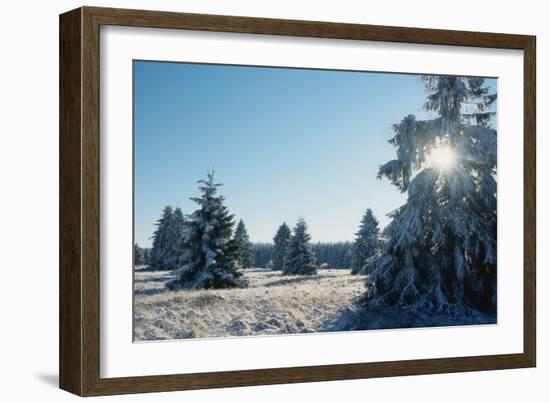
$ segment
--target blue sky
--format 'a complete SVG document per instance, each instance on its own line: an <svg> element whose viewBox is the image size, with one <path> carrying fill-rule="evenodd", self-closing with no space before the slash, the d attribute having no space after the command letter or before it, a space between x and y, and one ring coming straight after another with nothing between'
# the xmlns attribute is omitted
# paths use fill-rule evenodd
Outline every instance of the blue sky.
<svg viewBox="0 0 550 403"><path fill-rule="evenodd" d="M285 220L291 227L301 215L309 225L312 241L335 241L352 240L363 212L370 206L383 227L388 222L387 213L405 202L405 197L386 180L376 180L378 166L394 158L394 149L386 141L392 137L391 125L410 113L423 116L421 108L427 94L418 75L353 72L134 61L134 95L135 173L134 192L135 242L148 247L155 223L165 205L180 206L184 213L191 213L198 206L188 198L197 195L197 181L213 169L219 182L225 183L221 191L226 197L227 206L237 219L243 219L253 242L270 242L278 226Z"/></svg>

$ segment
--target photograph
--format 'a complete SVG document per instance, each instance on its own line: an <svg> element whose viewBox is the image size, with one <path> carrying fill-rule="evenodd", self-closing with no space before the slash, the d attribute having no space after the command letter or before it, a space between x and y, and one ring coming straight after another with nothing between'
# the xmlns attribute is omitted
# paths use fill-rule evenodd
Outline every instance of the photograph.
<svg viewBox="0 0 550 403"><path fill-rule="evenodd" d="M285 335L456 326L497 325L497 102L498 78L388 72L135 60L133 68L133 246L133 267L118 270L133 270L133 342L206 338Z"/></svg>

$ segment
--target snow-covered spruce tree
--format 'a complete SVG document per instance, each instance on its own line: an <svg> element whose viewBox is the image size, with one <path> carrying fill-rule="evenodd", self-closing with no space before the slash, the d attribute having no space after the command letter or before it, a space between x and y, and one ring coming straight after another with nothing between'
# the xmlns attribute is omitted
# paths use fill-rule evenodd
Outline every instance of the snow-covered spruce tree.
<svg viewBox="0 0 550 403"><path fill-rule="evenodd" d="M250 268L254 263L254 257L252 247L248 233L244 223L242 219L238 223L235 231L234 238L237 247L238 259L240 266L244 268Z"/></svg>
<svg viewBox="0 0 550 403"><path fill-rule="evenodd" d="M287 224L283 222L279 227L273 239L274 245L272 254L273 270L283 270L285 258L287 254L288 245L291 235L291 231Z"/></svg>
<svg viewBox="0 0 550 403"><path fill-rule="evenodd" d="M150 266L158 270L168 270L172 260L173 240L170 233L174 216L173 210L171 206L166 206L163 210L161 217L156 223L156 229L153 235L153 243L149 259L150 261Z"/></svg>
<svg viewBox="0 0 550 403"><path fill-rule="evenodd" d="M352 259L351 264L352 270L352 274L368 274L369 262L378 256L380 249L379 231L378 222L370 208L365 213L361 221L352 249Z"/></svg>
<svg viewBox="0 0 550 403"><path fill-rule="evenodd" d="M243 273L238 263L238 253L237 246L232 236L234 223L233 218L224 204L224 197L216 195L219 187L223 185L215 182L213 173L208 173L207 178L199 181L201 196L190 199L198 204L199 208L188 217L185 223L184 235L182 239L180 261L182 263L175 278L167 283L167 287L173 290L184 288L229 288L246 286L246 282L242 277Z"/></svg>
<svg viewBox="0 0 550 403"><path fill-rule="evenodd" d="M411 114L394 126L395 136L389 141L396 149L397 158L380 167L378 178L386 177L402 192L407 192L407 203L389 214L393 221L385 228L382 254L373 264L374 270L366 283L367 291L365 297L367 304L401 306L418 311L437 312L453 316L482 312L492 314L496 313L496 240L497 236L496 191L497 133L492 127L492 110L497 94L491 94L483 79L448 76L431 76L422 78L429 94L424 110L437 114L432 120L417 120Z"/></svg>
<svg viewBox="0 0 550 403"><path fill-rule="evenodd" d="M287 254L284 261L284 263L282 275L311 275L317 273L316 260L311 246L309 242L311 238L307 230L307 225L304 219L300 218L294 228L290 239L288 243Z"/></svg>

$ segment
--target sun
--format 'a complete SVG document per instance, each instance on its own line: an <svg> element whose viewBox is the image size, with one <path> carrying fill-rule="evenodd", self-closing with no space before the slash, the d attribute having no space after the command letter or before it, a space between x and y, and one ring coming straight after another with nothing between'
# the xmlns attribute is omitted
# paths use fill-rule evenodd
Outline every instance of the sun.
<svg viewBox="0 0 550 403"><path fill-rule="evenodd" d="M455 165L456 161L456 154L454 150L450 146L446 145L438 145L430 150L426 158L427 165L431 167L438 168L444 171L450 170Z"/></svg>

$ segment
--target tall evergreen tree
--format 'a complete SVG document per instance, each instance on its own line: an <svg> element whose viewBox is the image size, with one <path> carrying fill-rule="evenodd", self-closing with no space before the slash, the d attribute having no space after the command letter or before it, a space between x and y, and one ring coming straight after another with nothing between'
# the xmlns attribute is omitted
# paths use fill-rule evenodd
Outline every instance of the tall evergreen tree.
<svg viewBox="0 0 550 403"><path fill-rule="evenodd" d="M369 264L379 253L380 246L378 221L369 207L365 213L361 221L360 226L355 239L352 250L352 258L351 265L353 274L368 274L370 266Z"/></svg>
<svg viewBox="0 0 550 403"><path fill-rule="evenodd" d="M307 225L304 219L300 218L294 228L290 239L288 243L287 254L284 261L283 272L284 275L309 275L318 273L315 261L315 257L309 242L311 238L307 230Z"/></svg>
<svg viewBox="0 0 550 403"><path fill-rule="evenodd" d="M185 225L185 218L183 214L181 209L177 206L174 210L173 223L173 236L178 242L183 234L183 232Z"/></svg>
<svg viewBox="0 0 550 403"><path fill-rule="evenodd" d="M181 249L182 253L180 257L182 264L178 271L176 278L167 283L168 288L174 290L182 288L227 288L245 286L247 282L242 278L243 274L238 263L238 253L237 246L232 236L234 223L233 218L224 204L224 196L217 196L218 188L223 184L214 182L214 174L209 172L207 179L203 179L198 182L201 195L190 199L199 205L198 209L187 218Z"/></svg>
<svg viewBox="0 0 550 403"><path fill-rule="evenodd" d="M496 312L496 240L497 236L496 193L497 132L492 127L493 107L496 97L484 83L484 79L450 76L430 76L423 79L429 95L424 110L437 114L433 120L417 120L411 114L394 126L395 136L389 141L396 149L397 158L381 166L378 177L387 177L402 192L407 192L407 202L389 215L393 221L385 228L382 256L374 263L374 270L367 280L366 303L402 306L411 309L456 315L473 314L479 311L490 313Z"/></svg>
<svg viewBox="0 0 550 403"><path fill-rule="evenodd" d="M150 255L150 265L157 270L169 270L172 263L173 239L171 231L174 212L171 206L166 206L163 210L161 217L156 223L156 229L153 235L153 243Z"/></svg>
<svg viewBox="0 0 550 403"><path fill-rule="evenodd" d="M251 242L243 220L241 219L238 223L235 231L234 240L236 244L238 253L238 260L241 267L246 268L250 268L254 263L254 257L252 249L252 244Z"/></svg>
<svg viewBox="0 0 550 403"><path fill-rule="evenodd" d="M291 231L288 225L284 221L279 227L273 239L274 245L272 254L273 270L283 270L284 262L288 252L288 247L291 236Z"/></svg>

